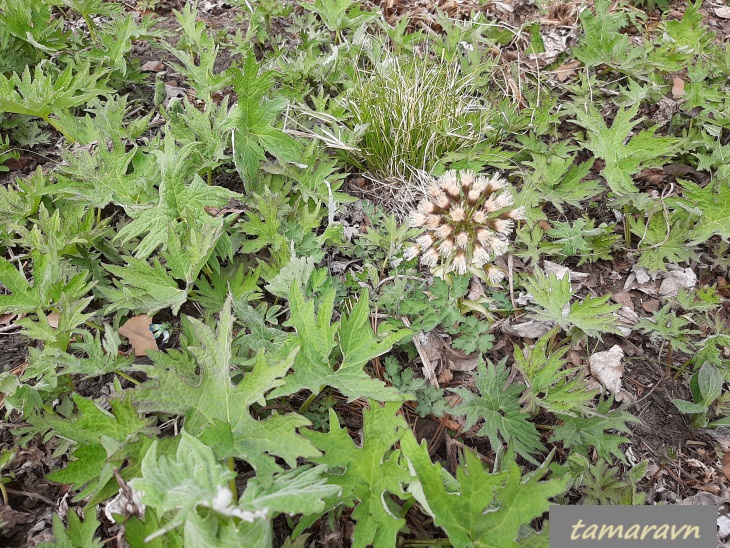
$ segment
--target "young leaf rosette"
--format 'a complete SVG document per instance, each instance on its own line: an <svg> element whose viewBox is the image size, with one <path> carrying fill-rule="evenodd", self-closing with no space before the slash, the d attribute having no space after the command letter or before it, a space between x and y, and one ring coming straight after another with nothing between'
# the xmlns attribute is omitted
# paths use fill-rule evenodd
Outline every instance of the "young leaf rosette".
<svg viewBox="0 0 730 548"><path fill-rule="evenodd" d="M491 283L498 283L505 274L493 264L495 258L505 253L509 246L509 237L513 230L516 220L525 218L523 207L515 208L511 185L497 174L476 176L472 171L447 172L428 187L425 197L410 215L410 226L425 229L414 244L405 251L405 259L411 259L420 255L421 264L430 267L435 276L443 277L451 271L461 275L470 272Z"/></svg>

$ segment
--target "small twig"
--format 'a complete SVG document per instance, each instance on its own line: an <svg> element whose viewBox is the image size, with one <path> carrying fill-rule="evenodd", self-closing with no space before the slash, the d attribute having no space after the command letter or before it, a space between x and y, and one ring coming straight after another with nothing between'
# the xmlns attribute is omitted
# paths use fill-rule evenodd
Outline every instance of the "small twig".
<svg viewBox="0 0 730 548"><path fill-rule="evenodd" d="M413 342L422 361L424 376L433 386L439 388L439 384L433 366L430 361L423 346L418 338L418 334L414 334ZM408 319L404 315L401 319L406 327L410 327L411 325Z"/></svg>
<svg viewBox="0 0 730 548"><path fill-rule="evenodd" d="M387 282L397 279L407 279L417 281L426 282L427 280L421 277L408 275L394 275L385 278L378 283L374 288L375 291L382 285Z"/></svg>
<svg viewBox="0 0 730 548"><path fill-rule="evenodd" d="M482 462L491 466L494 466L494 461L486 456L482 454L474 448L470 447L463 443L451 437L447 437L447 445L454 445L459 448L465 451L469 451L479 458Z"/></svg>
<svg viewBox="0 0 730 548"><path fill-rule="evenodd" d="M644 248L636 247L638 248L632 251L638 252L645 252L662 246L668 241L671 233L671 225L669 219L669 213L665 201L669 197L673 194L674 184L671 182L668 193L666 189L665 189L659 199L662 207L664 219L666 224L666 233L664 239L660 242ZM652 220L650 216L646 223L643 235L638 245L641 245L645 238L649 228L649 222Z"/></svg>
<svg viewBox="0 0 730 548"><path fill-rule="evenodd" d="M647 394L636 400L633 404L633 405L637 405L641 402L645 400L661 385L665 378L663 374L657 381Z"/></svg>
<svg viewBox="0 0 730 548"><path fill-rule="evenodd" d="M437 442L440 436L442 435L445 428L445 424L440 421L436 431L428 444L428 452L431 456L435 451L437 447Z"/></svg>
<svg viewBox="0 0 730 548"><path fill-rule="evenodd" d="M667 371L659 368L660 373L661 373L659 378L653 387L649 391L648 393L632 404L637 405L641 402L647 399L658 387L665 379L667 375ZM664 342L663 340L658 353L657 359L660 364L661 362L661 356L663 348Z"/></svg>
<svg viewBox="0 0 730 548"><path fill-rule="evenodd" d="M507 257L508 275L508 279L510 298L511 303L514 310L516 305L514 297L514 283L513 272L514 262L513 255L509 254Z"/></svg>
<svg viewBox="0 0 730 548"><path fill-rule="evenodd" d="M55 506L55 502L51 500L42 495L33 492L25 491L19 491L6 488L7 493L34 499L39 500L51 506Z"/></svg>

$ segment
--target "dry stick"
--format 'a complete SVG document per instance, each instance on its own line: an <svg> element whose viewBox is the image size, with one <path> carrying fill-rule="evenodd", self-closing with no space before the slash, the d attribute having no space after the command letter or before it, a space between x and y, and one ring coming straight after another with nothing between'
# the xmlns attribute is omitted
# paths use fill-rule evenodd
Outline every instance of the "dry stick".
<svg viewBox="0 0 730 548"><path fill-rule="evenodd" d="M428 444L428 451L429 455L432 455L436 447L437 440L442 435L445 428L445 424L439 420L439 424L436 431Z"/></svg>
<svg viewBox="0 0 730 548"><path fill-rule="evenodd" d="M32 492L28 491L20 491L6 488L7 493L11 494L25 497L42 501L43 502L52 506L56 505L53 501L44 496L37 493Z"/></svg>
<svg viewBox="0 0 730 548"><path fill-rule="evenodd" d="M514 264L513 255L510 253L507 258L508 272L508 278L510 298L513 309L515 309L516 305L514 297L514 287L513 270Z"/></svg>
<svg viewBox="0 0 730 548"><path fill-rule="evenodd" d="M669 213L665 201L669 197L673 194L674 184L671 183L669 190L665 189L659 199L662 206L663 214L666 225L666 235L662 241L644 248L638 247L633 251L638 252L645 252L662 246L668 241L671 233L671 226L669 218ZM644 232L638 246L641 246L648 232L651 216L646 223Z"/></svg>
<svg viewBox="0 0 730 548"><path fill-rule="evenodd" d="M461 442L448 436L446 438L447 446L455 445L456 447L461 449L465 451L469 451L476 455L481 461L488 465L493 466L495 461L477 451L476 449L472 448Z"/></svg>
<svg viewBox="0 0 730 548"><path fill-rule="evenodd" d="M638 404L643 401L650 397L653 392L662 384L665 379L667 371L660 368L659 369L661 373L660 377L655 383L653 387L649 391L649 392L640 398L635 402L631 405L635 405L638 410ZM663 347L663 342L660 348L658 357L658 361L661 365L661 351Z"/></svg>
<svg viewBox="0 0 730 548"><path fill-rule="evenodd" d="M439 388L439 386L435 371L418 337L416 333L413 338L413 342L422 361L424 375L429 382L435 387ZM401 318L406 327L410 327L410 322L405 316Z"/></svg>
<svg viewBox="0 0 730 548"><path fill-rule="evenodd" d="M408 275L394 275L386 278L380 281L373 289L377 289L385 283L392 281L396 279L405 279L417 281L426 282L427 280L421 277ZM352 262L354 261L349 261Z"/></svg>

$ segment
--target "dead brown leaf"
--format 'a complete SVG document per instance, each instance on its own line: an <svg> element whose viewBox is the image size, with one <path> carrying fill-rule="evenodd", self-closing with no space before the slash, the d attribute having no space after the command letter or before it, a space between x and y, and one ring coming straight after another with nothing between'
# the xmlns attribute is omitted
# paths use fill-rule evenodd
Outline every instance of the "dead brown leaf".
<svg viewBox="0 0 730 548"><path fill-rule="evenodd" d="M568 362L575 367L579 367L584 363L579 353L572 349L568 351L566 358Z"/></svg>
<svg viewBox="0 0 730 548"><path fill-rule="evenodd" d="M146 356L147 350L158 350L158 346L152 333L149 328L152 322L152 318L146 315L138 315L128 320L123 326L119 328L119 334L127 338L132 346L136 356Z"/></svg>
<svg viewBox="0 0 730 548"><path fill-rule="evenodd" d="M239 214L244 212L244 209L235 207L228 207L218 208L211 206L204 206L204 210L209 214L214 217L226 215L232 213Z"/></svg>
<svg viewBox="0 0 730 548"><path fill-rule="evenodd" d="M165 66L161 61L157 60L153 60L145 63L141 66L141 70L145 72L159 72L164 70Z"/></svg>
<svg viewBox="0 0 730 548"><path fill-rule="evenodd" d="M4 164L9 170L14 171L20 170L26 167L30 163L31 157L22 156L17 159L11 158L5 161Z"/></svg>
<svg viewBox="0 0 730 548"><path fill-rule="evenodd" d="M557 78L560 82L564 82L577 74L577 69L581 64L581 62L577 60L572 61L564 62L561 66L556 69L555 73Z"/></svg>
<svg viewBox="0 0 730 548"><path fill-rule="evenodd" d="M665 297L675 296L680 289L691 289L697 284L697 276L692 269L688 268L670 271L665 273L659 289L659 295Z"/></svg>
<svg viewBox="0 0 730 548"><path fill-rule="evenodd" d="M448 368L452 371L473 371L477 366L479 353L475 352L467 355L459 350L454 349L443 339L436 333L433 332L424 334L419 337L423 352L431 364L434 364L433 369L436 369L435 363L440 363L442 367Z"/></svg>
<svg viewBox="0 0 730 548"><path fill-rule="evenodd" d="M442 369L438 377L439 386L444 386L448 385L451 381L453 379L454 375L452 371L446 368L442 368Z"/></svg>
<svg viewBox="0 0 730 548"><path fill-rule="evenodd" d="M672 93L673 99L678 99L685 95L685 84L683 80L678 77L674 77L673 82Z"/></svg>
<svg viewBox="0 0 730 548"><path fill-rule="evenodd" d="M530 320L523 323L512 323L509 320L501 325L502 332L508 335L518 336L522 338L537 339L549 332L553 326L546 322L534 320Z"/></svg>
<svg viewBox="0 0 730 548"><path fill-rule="evenodd" d="M9 325L14 319L18 317L18 315L13 313L8 313L4 314L0 314L0 325Z"/></svg>
<svg viewBox="0 0 730 548"><path fill-rule="evenodd" d="M624 291L620 291L612 294L612 299L617 303L634 310L634 306L633 301L631 296L628 292Z"/></svg>
<svg viewBox="0 0 730 548"><path fill-rule="evenodd" d="M481 298L486 296L484 288L478 278L474 277L470 285L468 294L467 299L471 301L477 301Z"/></svg>
<svg viewBox="0 0 730 548"><path fill-rule="evenodd" d="M639 315L632 309L623 305L615 314L619 321L619 325L618 328L625 337L629 336L633 330L634 325L639 321Z"/></svg>
<svg viewBox="0 0 730 548"><path fill-rule="evenodd" d="M660 301L656 299L650 299L643 302L641 306L644 311L651 313L657 312L661 305Z"/></svg>
<svg viewBox="0 0 730 548"><path fill-rule="evenodd" d="M624 354L623 350L619 345L615 345L607 351L599 352L589 357L589 362L590 372L594 379L601 383L608 391L615 395L616 401L631 401L633 398L629 393L622 389L622 377L625 371L625 367L622 361Z"/></svg>
<svg viewBox="0 0 730 548"><path fill-rule="evenodd" d="M726 478L730 481L730 451L724 451L722 459L722 471Z"/></svg>

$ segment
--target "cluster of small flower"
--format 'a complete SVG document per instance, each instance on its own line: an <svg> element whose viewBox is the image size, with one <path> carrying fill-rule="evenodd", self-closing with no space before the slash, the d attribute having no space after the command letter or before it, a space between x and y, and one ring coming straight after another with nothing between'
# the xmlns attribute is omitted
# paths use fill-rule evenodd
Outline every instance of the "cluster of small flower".
<svg viewBox="0 0 730 548"><path fill-rule="evenodd" d="M414 245L406 250L405 257L409 260L421 254L421 263L432 268L441 264L444 274L452 271L463 275L471 268L483 269L491 281L498 282L503 276L502 271L492 264L495 258L508 250L508 238L514 227L514 220L524 219L524 208L512 208L514 201L508 183L496 174L490 177L476 175L470 171L448 171L427 189L427 197L419 203L416 211L411 214L410 221L411 226L426 229Z"/></svg>

